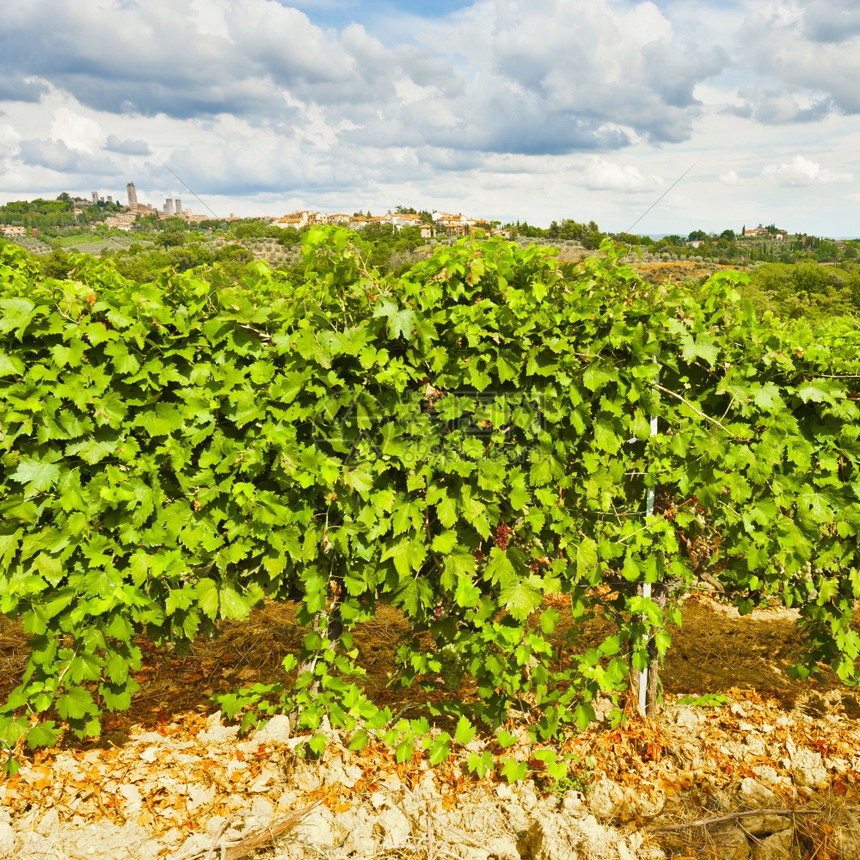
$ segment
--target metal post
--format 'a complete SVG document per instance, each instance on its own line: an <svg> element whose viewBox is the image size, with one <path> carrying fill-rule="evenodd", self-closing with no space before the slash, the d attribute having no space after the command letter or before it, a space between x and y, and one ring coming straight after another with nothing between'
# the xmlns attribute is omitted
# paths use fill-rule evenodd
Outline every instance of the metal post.
<svg viewBox="0 0 860 860"><path fill-rule="evenodd" d="M638 702L640 713L645 714L647 705L648 675L648 663L640 672L638 695ZM646 518L652 517L654 513L655 501L655 491L652 487L647 489L646 496ZM655 437L658 432L658 416L652 416L650 420L650 436ZM652 594L652 584L645 582L642 587L642 596L649 599ZM650 632L645 632L645 638L646 649L650 638Z"/></svg>

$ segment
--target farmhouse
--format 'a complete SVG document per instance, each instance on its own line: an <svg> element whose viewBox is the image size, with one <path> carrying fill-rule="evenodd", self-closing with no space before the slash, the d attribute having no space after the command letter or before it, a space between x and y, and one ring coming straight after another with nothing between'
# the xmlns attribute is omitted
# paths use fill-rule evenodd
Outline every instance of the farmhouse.
<svg viewBox="0 0 860 860"><path fill-rule="evenodd" d="M741 238L770 238L774 240L782 240L787 236L787 231L781 230L770 229L766 227L758 226L759 227L744 230Z"/></svg>

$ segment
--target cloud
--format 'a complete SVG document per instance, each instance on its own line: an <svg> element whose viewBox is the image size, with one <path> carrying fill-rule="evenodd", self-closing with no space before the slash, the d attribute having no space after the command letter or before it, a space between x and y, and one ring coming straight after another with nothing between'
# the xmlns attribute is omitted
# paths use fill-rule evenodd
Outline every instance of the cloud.
<svg viewBox="0 0 860 860"><path fill-rule="evenodd" d="M53 112L50 128L51 137L61 141L73 149L81 150L91 154L97 150L103 136L102 128L98 121L64 105Z"/></svg>
<svg viewBox="0 0 860 860"><path fill-rule="evenodd" d="M621 149L639 141L676 142L688 138L701 107L693 94L696 84L716 74L726 61L724 51L697 52L676 45L670 23L651 2L620 11L601 0L584 5L573 0L537 0L527 6L518 0L483 1L458 15L454 26L438 24L422 37L424 46L437 57L450 59L450 69L436 63L430 80L421 80L427 94L412 87L407 98L356 112L352 117L357 128L344 137L357 145L383 139L393 145L433 146L487 153L557 155L580 151ZM410 74L414 66L404 63L404 73Z"/></svg>
<svg viewBox="0 0 860 860"><path fill-rule="evenodd" d="M527 5L523 2L483 2L475 5L470 25L460 21L455 46L487 72L473 78L468 105L477 124L498 118L499 112L507 109L513 119L524 102L535 107L525 117L532 123L542 114L550 126L554 123L571 129L567 146L557 133L548 137L546 152L596 148L619 148L630 144L637 136L660 143L687 139L701 107L693 95L695 85L718 73L726 58L718 52L700 52L676 44L671 24L653 3L647 2L628 9L612 7L604 0L584 4L573 0L535 0ZM618 127L629 129L628 133L617 134ZM507 129L512 142L519 138Z"/></svg>
<svg viewBox="0 0 860 860"><path fill-rule="evenodd" d="M788 88L756 90L748 87L743 87L738 90L738 94L744 101L743 105L730 108L729 112L744 118L750 118L767 125L781 125L791 123L816 123L833 111L833 102L827 97L811 103L802 103Z"/></svg>
<svg viewBox="0 0 860 860"><path fill-rule="evenodd" d="M102 158L95 157L85 152L69 148L63 141L30 139L20 141L20 159L24 164L44 167L59 172L71 174L108 175L112 176L118 173L116 166Z"/></svg>
<svg viewBox="0 0 860 860"><path fill-rule="evenodd" d="M805 36L814 42L831 43L841 43L860 35L860 9L855 0L813 0L805 4L803 19Z"/></svg>
<svg viewBox="0 0 860 860"><path fill-rule="evenodd" d="M612 163L599 157L590 157L580 183L591 190L653 191L662 186L662 180L655 176L644 176L637 167L630 165L624 166Z"/></svg>
<svg viewBox="0 0 860 860"><path fill-rule="evenodd" d="M639 139L674 143L688 138L701 108L693 93L697 84L718 74L728 60L719 48L703 51L678 39L670 22L652 1L620 8L606 0L481 0L453 17L436 20L422 43L386 45L357 23L338 31L317 28L303 12L275 0L194 0L190 7L167 0L147 0L146 4L109 0L96 4L70 4L65 0L31 0L7 14L0 36L0 73L14 71L38 76L93 110L127 117L164 115L181 120L211 120L229 113L261 128L276 128L290 139L314 108L338 139L351 146L432 146L489 153L553 154L624 147Z"/></svg>
<svg viewBox="0 0 860 860"><path fill-rule="evenodd" d="M96 4L71 4L63 0L34 0L13 10L4 10L4 25L0 34L0 71L26 70L45 78L92 109L152 116L162 113L183 118L225 112L244 114L268 110L277 104L279 86L338 78L344 65L335 46L303 14L271 0L240 0L234 4L219 3L197 4L196 14L187 14L185 5L165 0L149 0L141 4L110 0ZM218 27L207 26L218 20L218 8L230 35L218 35Z"/></svg>
<svg viewBox="0 0 860 860"><path fill-rule="evenodd" d="M630 131L611 124L602 118L569 110L547 110L544 99L520 88L490 87L471 93L462 110L453 109L449 100L431 99L410 105L402 111L403 142L421 142L434 146L482 152L532 154L561 154L579 150L616 149L629 145L632 139ZM377 129L372 126L362 133L349 136L369 143Z"/></svg>
<svg viewBox="0 0 860 860"><path fill-rule="evenodd" d="M337 173L325 151L320 151L296 138L286 139L272 129L260 129L245 121L224 118L192 143L172 153L166 163L195 192L202 195L248 193L285 192L294 187L312 188L337 178Z"/></svg>
<svg viewBox="0 0 860 860"><path fill-rule="evenodd" d="M729 61L725 50L718 46L692 51L682 51L672 44L661 41L654 41L643 46L642 52L644 79L652 90L656 93L669 105L680 108L695 106L699 104L693 93L695 85L719 74Z"/></svg>
<svg viewBox="0 0 860 860"><path fill-rule="evenodd" d="M104 148L112 152L120 154L136 156L147 156L152 154L150 147L145 141L141 140L122 139L116 135L108 135Z"/></svg>
<svg viewBox="0 0 860 860"><path fill-rule="evenodd" d="M0 156L7 156L12 155L18 151L21 137L12 125L3 123L0 127Z"/></svg>
<svg viewBox="0 0 860 860"><path fill-rule="evenodd" d="M853 175L849 173L833 172L823 167L818 163L810 160L800 155L796 155L790 162L768 165L762 171L762 177L778 185L797 186L829 185L853 181Z"/></svg>
<svg viewBox="0 0 860 860"><path fill-rule="evenodd" d="M14 69L8 69L5 74L0 75L0 102L9 101L38 102L43 95L50 89L45 82L36 78L16 73Z"/></svg>
<svg viewBox="0 0 860 860"><path fill-rule="evenodd" d="M780 123L816 119L829 112L860 113L860 90L856 83L860 76L860 14L853 0L828 0L827 4L816 2L809 5L790 0L776 0L759 9L746 20L738 33L739 43L753 69L767 82L754 97L748 90L741 94L752 116L763 122ZM798 106L801 99L812 103L804 110Z"/></svg>

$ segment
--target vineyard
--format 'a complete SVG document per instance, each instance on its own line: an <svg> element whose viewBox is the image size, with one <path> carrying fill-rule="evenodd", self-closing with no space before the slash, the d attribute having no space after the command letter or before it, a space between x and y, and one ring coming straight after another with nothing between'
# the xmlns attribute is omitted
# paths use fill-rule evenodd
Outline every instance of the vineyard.
<svg viewBox="0 0 860 860"><path fill-rule="evenodd" d="M630 715L625 692L648 669L647 708L657 713L658 679L687 595L707 589L745 613L776 603L796 612L801 638L790 670L799 682L830 673L843 685L857 682L860 636L852 620L860 588L860 402L860 334L850 319L815 323L759 318L735 291L737 272L721 271L696 288L644 280L610 243L576 266L562 265L548 249L473 236L394 275L372 269L358 237L338 228L312 228L302 238L303 278L253 262L239 280L217 269L162 272L157 281L139 285L120 276L110 263L80 254L66 279L47 278L24 250L0 246L0 459L0 612L21 623L29 653L23 675L0 709L0 754L10 775L35 748L56 746L66 732L83 740L101 735L105 714L133 706L147 646L177 648L275 602L293 604L301 641L283 657L280 674L218 695L219 707L248 731L273 714L285 714L305 756L322 756L335 730L353 755L384 742L397 765L423 756L432 767L465 750L465 772L518 783L530 774L530 761L470 746L477 737L512 746L521 726L547 772L562 780L568 768L552 746L601 717L621 727ZM408 718L371 693L354 635L388 607L404 619L390 682L414 690L423 710Z"/></svg>

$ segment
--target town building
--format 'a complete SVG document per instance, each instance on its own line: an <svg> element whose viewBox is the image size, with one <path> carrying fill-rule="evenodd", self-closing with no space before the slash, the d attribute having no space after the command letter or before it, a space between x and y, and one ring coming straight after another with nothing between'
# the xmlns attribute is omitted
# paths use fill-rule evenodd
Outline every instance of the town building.
<svg viewBox="0 0 860 860"><path fill-rule="evenodd" d="M124 231L131 231L137 216L136 212L121 212L115 215L109 216L105 219L104 224L108 227L118 229Z"/></svg>

